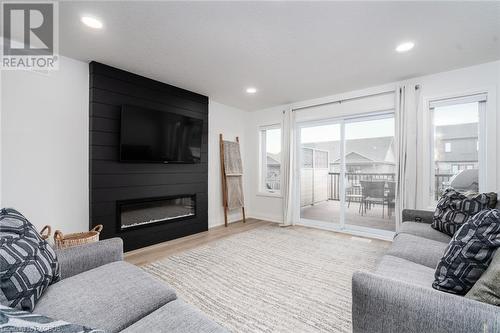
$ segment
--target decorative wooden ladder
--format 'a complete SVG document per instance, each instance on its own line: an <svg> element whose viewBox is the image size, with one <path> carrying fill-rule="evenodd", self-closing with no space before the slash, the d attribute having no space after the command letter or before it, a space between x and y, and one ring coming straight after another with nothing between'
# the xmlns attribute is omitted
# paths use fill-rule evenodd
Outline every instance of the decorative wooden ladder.
<svg viewBox="0 0 500 333"><path fill-rule="evenodd" d="M223 201L224 215L225 227L229 226L228 225L228 220L227 216L228 212L228 196L227 177L242 177L242 174L227 174L226 171L225 160L223 135L219 133L220 153L221 174L222 190ZM245 213L245 209L244 205L241 206L242 212L242 216L244 224L246 222ZM236 141L239 147L239 137L236 137Z"/></svg>

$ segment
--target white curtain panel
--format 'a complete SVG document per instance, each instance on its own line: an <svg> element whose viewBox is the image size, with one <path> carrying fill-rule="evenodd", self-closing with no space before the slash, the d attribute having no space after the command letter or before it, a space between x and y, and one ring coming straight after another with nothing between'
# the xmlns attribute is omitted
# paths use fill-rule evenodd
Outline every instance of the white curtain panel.
<svg viewBox="0 0 500 333"><path fill-rule="evenodd" d="M417 195L416 191L417 187L417 172L416 168L417 154L417 135L418 131L417 126L417 118L421 87L414 84L403 84L397 88L396 95L396 133L398 146L397 153L398 168L397 169L397 195L398 195L396 220L398 229L401 223L401 213L403 209L415 209L416 205Z"/></svg>
<svg viewBox="0 0 500 333"><path fill-rule="evenodd" d="M282 225L286 226L293 225L294 220L293 211L294 213L293 204L293 199L294 188L293 180L294 176L293 173L295 153L295 114L291 108L283 112L282 125L282 153L281 170L282 180L281 189L283 200L282 199L283 221Z"/></svg>

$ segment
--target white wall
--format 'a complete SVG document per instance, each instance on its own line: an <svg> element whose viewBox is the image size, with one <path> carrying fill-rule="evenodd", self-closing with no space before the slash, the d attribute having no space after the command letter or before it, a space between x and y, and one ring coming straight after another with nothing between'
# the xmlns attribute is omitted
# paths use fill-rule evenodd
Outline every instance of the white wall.
<svg viewBox="0 0 500 333"><path fill-rule="evenodd" d="M500 118L497 98L500 94L500 61L460 69L411 79L405 81L421 84L421 91L420 106L429 98L457 96L461 94L488 90L488 119L489 145L487 157L491 165L487 190L494 190L499 191L500 169L500 143L496 144L499 140L497 133L500 128ZM259 126L274 124L281 121L282 110L289 108L316 104L395 89L400 82L395 82L366 89L339 94L316 99L298 102L291 105L282 105L250 113L251 114L246 131L247 143L246 155L248 174L248 180L250 196L247 200L252 217L253 216L274 221L282 221L281 212L282 198L264 196L258 192L259 176L259 164L258 160L259 152L259 139L258 134ZM394 95L387 95L371 99L369 103L365 101L347 102L340 105L336 104L327 107L306 109L297 113L296 118L300 121L305 121L342 116L362 112L377 111L394 105ZM417 161L412 161L418 170L418 179L422 180L427 169L423 162L425 134L423 124L426 110L421 107L415 117L419 119L415 127L418 128L418 152ZM423 186L421 181L418 186L420 195L417 202L418 208L426 208L427 205L423 198Z"/></svg>
<svg viewBox="0 0 500 333"><path fill-rule="evenodd" d="M246 155L246 164L247 188L248 194L246 198L249 214L253 217L260 219L277 222L282 221L282 200L278 197L259 193L259 144L260 140L259 135L259 127L265 125L270 125L280 123L281 121L283 107L277 107L253 112L249 112L246 129L246 145L245 149Z"/></svg>
<svg viewBox="0 0 500 333"><path fill-rule="evenodd" d="M89 197L88 168L88 123L89 119L88 95L89 89L88 64L61 56L60 69L47 74L25 71L3 71L1 89L2 120L1 127L1 147L2 151L1 164L2 186L1 190L2 206L16 208L39 228L47 223L66 232L88 230Z"/></svg>
<svg viewBox="0 0 500 333"><path fill-rule="evenodd" d="M246 149L245 145L246 141L245 131L247 120L250 115L250 113L209 100L209 145L208 186L209 228L224 224L224 215L222 205L221 172L220 165L219 134L222 133L225 140L234 140L238 135L240 142L240 146L244 171L243 182L244 180L244 195L248 198L249 194L247 181L250 177L246 175L250 170L245 157L250 155L246 154ZM228 219L231 223L242 219L241 210L234 210L228 215Z"/></svg>

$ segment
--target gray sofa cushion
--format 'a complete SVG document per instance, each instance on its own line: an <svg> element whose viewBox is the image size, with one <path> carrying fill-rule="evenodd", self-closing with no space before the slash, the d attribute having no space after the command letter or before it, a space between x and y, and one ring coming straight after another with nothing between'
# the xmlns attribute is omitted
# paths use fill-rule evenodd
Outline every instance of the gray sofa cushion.
<svg viewBox="0 0 500 333"><path fill-rule="evenodd" d="M500 324L500 309L494 306L475 301L456 295L440 292L430 288L425 288L375 274L356 271L353 275L352 286L352 309L353 333L470 333L488 333L499 332Z"/></svg>
<svg viewBox="0 0 500 333"><path fill-rule="evenodd" d="M442 257L446 249L448 244L408 234L398 234L395 238L391 247L387 254L408 260L431 268L435 268Z"/></svg>
<svg viewBox="0 0 500 333"><path fill-rule="evenodd" d="M140 333L144 332L153 333L161 333L165 332L174 333L224 333L229 332L205 316L205 315L195 308L187 304L181 300L175 300L165 305L126 329L121 333Z"/></svg>
<svg viewBox="0 0 500 333"><path fill-rule="evenodd" d="M429 224L425 223L413 222L403 222L399 230L398 234L409 234L445 243L450 243L451 237L443 233L432 228Z"/></svg>
<svg viewBox="0 0 500 333"><path fill-rule="evenodd" d="M123 260L123 241L119 238L112 238L97 242L55 250L61 269L61 280L112 262Z"/></svg>
<svg viewBox="0 0 500 333"><path fill-rule="evenodd" d="M414 222L420 222L430 224L432 223L434 214L434 210L427 210L407 209L403 209L402 214L402 221L405 222L409 221Z"/></svg>
<svg viewBox="0 0 500 333"><path fill-rule="evenodd" d="M39 301L35 309L36 313L86 326L103 329L108 333L119 332L169 302L176 299L175 291L170 288L165 284L153 278L139 268L122 261L111 263L65 279L49 287L46 293Z"/></svg>
<svg viewBox="0 0 500 333"><path fill-rule="evenodd" d="M417 264L408 260L388 255L384 255L378 265L375 274L389 278L399 280L413 285L417 285L432 289L432 283L434 280L434 269L423 265Z"/></svg>

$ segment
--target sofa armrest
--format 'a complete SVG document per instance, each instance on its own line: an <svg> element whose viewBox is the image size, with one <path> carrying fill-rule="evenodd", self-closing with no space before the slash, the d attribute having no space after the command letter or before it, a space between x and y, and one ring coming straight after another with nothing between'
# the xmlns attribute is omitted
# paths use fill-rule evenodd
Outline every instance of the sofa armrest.
<svg viewBox="0 0 500 333"><path fill-rule="evenodd" d="M109 263L123 260L123 241L119 238L113 238L93 243L72 247L64 249L56 250L57 257L61 267L61 279L67 278Z"/></svg>
<svg viewBox="0 0 500 333"><path fill-rule="evenodd" d="M353 275L352 284L352 316L354 333L363 333L392 332L405 333L409 332L420 333L424 332L428 333L495 332L500 332L500 308L490 305L432 289L406 283L398 280L394 280L370 273L358 272Z"/></svg>
<svg viewBox="0 0 500 333"><path fill-rule="evenodd" d="M402 214L402 222L406 222L408 221L426 223L431 224L433 220L434 211L425 210L407 209L403 209Z"/></svg>

